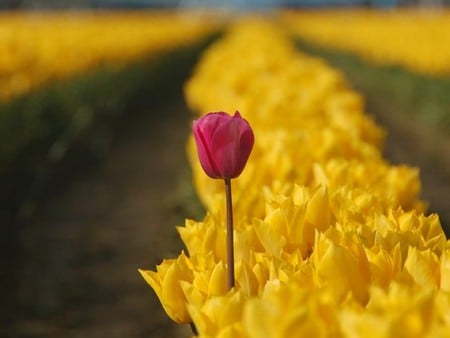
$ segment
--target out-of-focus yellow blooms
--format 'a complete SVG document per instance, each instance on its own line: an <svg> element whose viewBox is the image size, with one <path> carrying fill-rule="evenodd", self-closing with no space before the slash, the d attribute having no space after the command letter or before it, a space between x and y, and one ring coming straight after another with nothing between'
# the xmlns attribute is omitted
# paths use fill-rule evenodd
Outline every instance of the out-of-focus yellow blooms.
<svg viewBox="0 0 450 338"><path fill-rule="evenodd" d="M245 329L245 333L242 337L260 338L267 337L273 338L292 337L339 337L339 326L336 315L337 311L336 303L334 299L326 290L316 291L312 292L304 289L300 284L294 283L283 284L275 281L275 282L268 284L265 293L258 299L250 299L245 306L242 322Z"/></svg>
<svg viewBox="0 0 450 338"><path fill-rule="evenodd" d="M401 280L403 267L403 263L400 251L399 245L395 246L394 250L389 252L379 245L374 245L374 246L366 248L365 252L370 263L370 272L372 284L387 289L391 282Z"/></svg>
<svg viewBox="0 0 450 338"><path fill-rule="evenodd" d="M429 249L439 256L443 253L446 243L446 239L437 215L433 214L427 217L421 214L417 216L415 211L405 212L398 210L394 211L392 210L386 215L381 214L372 219L367 220L369 225L375 230L374 237L375 243L380 245L387 250L393 251L398 244L401 250L401 254L404 259L407 256L409 247L414 247L420 250L425 250Z"/></svg>
<svg viewBox="0 0 450 338"><path fill-rule="evenodd" d="M449 332L448 323L442 322L442 317L447 315L439 307L439 302L442 297L449 297L441 293L437 293L429 288L420 288L416 286L409 286L402 284L392 283L387 291L375 287L371 289L371 300L365 309L357 311L344 309L341 313L341 319L347 324L342 327L346 337L445 337L435 333Z"/></svg>
<svg viewBox="0 0 450 338"><path fill-rule="evenodd" d="M406 210L414 209L422 213L425 209L425 203L419 200L419 196L421 188L421 183L419 177L419 173L417 169L405 166L392 166L383 161L370 159L364 161L336 159L332 159L324 164L315 163L313 166L313 176L312 185L322 184L326 185L333 190L343 186L362 189L377 197L385 207L389 206L393 208L401 207ZM352 198L355 202L359 202L355 196Z"/></svg>
<svg viewBox="0 0 450 338"><path fill-rule="evenodd" d="M255 130L255 147L245 170L234 183L235 218L247 220L262 216L264 212L264 190L286 193L292 191L294 183L312 186L325 184L332 188L344 185L355 186L369 190L384 201L385 207L424 210L424 203L419 200L420 184L417 170L405 166L391 167L381 159L380 149L384 133L364 113L363 101L360 95L353 91L339 72L329 67L320 60L298 52L284 34L272 26L253 20L249 20L232 28L231 32L208 50L200 61L193 76L186 85L186 98L192 110L202 113L219 108L225 110L239 109ZM200 198L208 210L223 209L222 185L218 182L213 182L204 175L197 161L194 144L191 139L188 144L188 152L192 164L195 184ZM244 63L242 52L246 55ZM224 61L229 67L223 67Z"/></svg>
<svg viewBox="0 0 450 338"><path fill-rule="evenodd" d="M427 10L417 10L406 9L393 11L352 9L353 10L327 11L285 11L280 14L281 21L287 25L293 33L306 40L325 46L355 53L370 61L382 64L403 66L413 71L433 75L450 75L450 9L441 9L433 11Z"/></svg>
<svg viewBox="0 0 450 338"><path fill-rule="evenodd" d="M191 138L188 145L197 193L208 211L203 221L188 220L178 230L190 254L158 266L157 272L146 272L148 281L159 297L170 266L179 261L189 268L173 268L173 294L160 297L162 304L172 318L167 306L177 294L179 310L197 326L200 337L277 337L446 337L450 332L450 241L446 240L437 214L425 216L426 206L419 196L421 187L418 170L405 166L390 166L381 156L382 132L364 113L361 97L349 88L341 74L318 60L298 52L285 36L265 21L245 19L234 26L227 35L207 50L186 87L187 100L193 110L200 114L213 110L240 110L255 129L255 146L245 170L233 183L235 220L234 237L236 268L236 285L231 291L226 290L225 205L222 184L208 178L198 165Z"/></svg>
<svg viewBox="0 0 450 338"><path fill-rule="evenodd" d="M65 78L99 66L119 67L132 61L153 56L178 46L187 46L217 29L219 20L214 20L212 15L178 11L120 12L94 11L96 12L78 12L0 13L0 99L4 100L23 93L40 86L52 80Z"/></svg>
<svg viewBox="0 0 450 338"><path fill-rule="evenodd" d="M405 261L405 269L414 281L416 283L424 287L438 287L440 281L438 256L429 249L425 251L420 251L416 248L411 246L409 248L407 257Z"/></svg>
<svg viewBox="0 0 450 338"><path fill-rule="evenodd" d="M450 293L450 242L447 242L447 246L441 257L440 264L440 285L441 289L445 291Z"/></svg>

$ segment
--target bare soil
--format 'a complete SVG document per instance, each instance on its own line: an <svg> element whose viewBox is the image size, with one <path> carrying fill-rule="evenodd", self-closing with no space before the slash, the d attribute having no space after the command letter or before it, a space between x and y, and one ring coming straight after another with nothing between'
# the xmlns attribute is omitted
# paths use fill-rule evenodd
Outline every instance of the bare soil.
<svg viewBox="0 0 450 338"><path fill-rule="evenodd" d="M76 177L67 188L48 198L32 221L21 228L16 237L17 247L9 253L9 294L3 304L0 337L121 337L186 337L190 335L189 327L175 324L165 314L155 294L138 273L137 268L152 269L165 258L177 256L182 248L182 243L175 230L175 225L182 224L176 212L180 175L186 168L185 143L190 128L189 121L190 117L180 98L176 98L173 102L169 102L156 114L150 111L140 115L129 125L122 128L120 136L107 158L99 164Z"/></svg>

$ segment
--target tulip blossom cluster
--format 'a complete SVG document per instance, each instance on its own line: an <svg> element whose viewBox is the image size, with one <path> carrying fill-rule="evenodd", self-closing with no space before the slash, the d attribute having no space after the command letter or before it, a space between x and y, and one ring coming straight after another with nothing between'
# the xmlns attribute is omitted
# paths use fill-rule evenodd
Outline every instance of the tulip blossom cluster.
<svg viewBox="0 0 450 338"><path fill-rule="evenodd" d="M177 323L195 323L199 337L443 337L450 336L450 243L446 240L437 214L426 215L426 204L419 198L420 182L417 169L406 166L393 166L383 159L381 149L384 133L364 112L362 97L353 90L340 73L320 60L299 52L283 33L265 21L247 18L235 24L224 37L206 51L186 86L186 99L192 110L201 113L215 110L240 111L250 123L255 134L254 147L245 169L234 183L235 226L234 231L236 283L232 291L226 288L226 228L223 220L225 211L222 186L207 176L199 164L193 139L188 144L196 189L208 212L202 221L187 220L178 230L187 250L174 259L166 259L153 271L141 270L141 274L154 290L167 314Z"/></svg>
<svg viewBox="0 0 450 338"><path fill-rule="evenodd" d="M220 23L218 17L200 13L160 11L143 12L117 11L112 12L102 11L93 12L81 11L67 13L55 11L50 12L37 11L33 12L4 12L0 14L0 101L5 101L55 80L66 79L101 66L119 67L141 59L148 58L181 46L186 46L201 40L216 31Z"/></svg>
<svg viewBox="0 0 450 338"><path fill-rule="evenodd" d="M450 76L450 11L447 7L434 10L413 9L409 8L391 11L368 9L361 9L306 11L295 11L289 10L281 12L280 19L294 34L303 39L322 46L356 54L366 60L382 65L396 65L418 73L437 76Z"/></svg>

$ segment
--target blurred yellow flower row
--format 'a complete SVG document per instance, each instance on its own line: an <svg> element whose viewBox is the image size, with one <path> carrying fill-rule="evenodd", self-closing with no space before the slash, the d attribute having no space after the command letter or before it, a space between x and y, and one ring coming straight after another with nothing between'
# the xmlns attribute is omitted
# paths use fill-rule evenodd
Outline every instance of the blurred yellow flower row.
<svg viewBox="0 0 450 338"><path fill-rule="evenodd" d="M420 183L417 168L390 165L381 156L383 132L364 112L363 98L352 89L340 73L320 60L299 52L288 38L268 22L254 18L246 18L232 26L228 33L205 52L186 87L186 98L191 109L199 114L221 110L231 112L238 110L252 125L255 135L255 146L243 174L234 181L236 287L229 292L226 287L225 208L222 181L209 179L199 166L192 139L188 143L196 190L208 211L203 221L187 220L178 230L187 250L174 259L166 259L153 271L139 270L155 292L168 315L177 323L194 322L201 337L450 337L450 246L445 237L437 215L424 216L425 204L419 199Z"/></svg>
<svg viewBox="0 0 450 338"><path fill-rule="evenodd" d="M218 28L216 20L211 20L210 15L181 12L148 11L150 12L74 12L0 13L0 99L4 100L23 93L42 85L50 80L65 78L98 66L105 66L119 67L123 64L141 58L150 56L177 46L188 45Z"/></svg>
<svg viewBox="0 0 450 338"><path fill-rule="evenodd" d="M354 53L370 61L385 65L399 65L416 72L434 75L450 75L450 10L431 10L372 10L286 11L281 14L281 21L287 25L293 33L305 40L324 46Z"/></svg>

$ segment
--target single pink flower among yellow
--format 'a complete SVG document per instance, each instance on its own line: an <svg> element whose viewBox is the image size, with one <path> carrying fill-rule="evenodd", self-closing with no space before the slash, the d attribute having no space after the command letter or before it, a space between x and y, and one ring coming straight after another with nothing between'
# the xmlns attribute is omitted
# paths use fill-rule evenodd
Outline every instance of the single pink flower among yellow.
<svg viewBox="0 0 450 338"><path fill-rule="evenodd" d="M230 179L239 176L243 170L253 147L254 141L254 137L253 132L248 122L236 111L233 117L224 112L217 112L209 113L193 122L193 132L199 158L202 167L208 176L215 179Z"/></svg>
<svg viewBox="0 0 450 338"><path fill-rule="evenodd" d="M234 268L233 225L232 199L231 188L231 179L239 176L243 170L253 147L254 141L254 134L248 122L236 111L233 117L224 112L215 112L209 113L197 120L193 121L193 132L199 158L202 167L208 176L215 179L224 179L225 185L227 216L227 255L228 289L232 289L235 285Z"/></svg>

